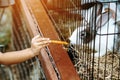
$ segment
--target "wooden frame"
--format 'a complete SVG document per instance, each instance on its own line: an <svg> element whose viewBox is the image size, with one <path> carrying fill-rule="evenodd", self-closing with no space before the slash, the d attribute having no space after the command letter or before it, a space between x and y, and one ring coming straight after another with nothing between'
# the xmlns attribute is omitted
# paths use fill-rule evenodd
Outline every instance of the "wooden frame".
<svg viewBox="0 0 120 80"><path fill-rule="evenodd" d="M38 34L38 28L39 30L42 34L42 36L47 37L49 37L51 39L59 40L59 37L50 19L49 18L49 17L44 9L44 8L40 0L16 0L16 4L21 8L23 14L28 28L30 33L31 33L32 36L34 36ZM67 54L66 50L64 50L62 45L54 44L50 44L48 47L51 54L53 58L58 71L59 71L60 79L63 80L80 80L78 75L70 59L69 58L68 54ZM59 80L58 77L58 76L52 64L51 63L51 62L47 53L44 48L43 50L42 48L40 55L38 56L44 70L47 80Z"/></svg>

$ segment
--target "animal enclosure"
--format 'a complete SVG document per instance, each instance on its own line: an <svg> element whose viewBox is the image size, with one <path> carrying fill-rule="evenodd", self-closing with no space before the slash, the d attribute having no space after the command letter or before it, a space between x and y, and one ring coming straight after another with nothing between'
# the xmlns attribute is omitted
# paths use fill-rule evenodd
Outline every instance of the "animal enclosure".
<svg viewBox="0 0 120 80"><path fill-rule="evenodd" d="M119 38L120 30L119 32L120 22L120 5L119 1L111 0L98 0L100 1L94 0L66 0L62 1L58 0L49 0L45 2L44 1L44 5L46 9L46 10L54 24L57 31L61 39L70 43L67 47L66 45L65 47L68 52L68 54L72 61L76 69L79 76L82 80L94 80L92 79L99 80L119 80L120 78L120 69L119 71L120 60L119 55L120 57L119 46Z"/></svg>
<svg viewBox="0 0 120 80"><path fill-rule="evenodd" d="M63 49L63 46L58 44L49 44L51 45L40 50L40 54L37 56L31 59L21 63L13 65L8 66L0 64L0 79L3 80L59 80L64 79L62 80L70 79L68 80L74 79L78 80L79 78L67 54L65 49ZM39 0L15 0L15 4L14 5L10 5L3 7L1 7L1 14L5 8L5 12L7 7L9 12L10 10L11 15L10 15L10 19L6 20L6 15L10 13L4 13L1 15L5 15L5 17L1 16L2 19L7 21L4 22L7 23L11 22L13 24L10 24L8 30L11 31L9 34L14 37L8 37L13 43L13 50L15 51L24 49L30 47L30 44L32 37L39 34L42 37L48 37L53 40L60 40L59 37L56 32L51 21L44 8L41 1ZM0 44L0 49L2 52L6 52L7 50L6 45L7 47L9 43L5 44L7 45L2 44L1 46ZM71 77L68 75L71 73L72 71L72 73ZM67 64L63 64L66 60ZM3 29L3 26L0 26L0 28L2 27ZM6 0L9 4L9 0L8 1ZM4 29L4 31L2 30L4 33L5 31ZM7 38L6 36L3 37ZM3 0L4 3L5 0ZM47 30L46 28L47 26ZM12 32L11 30L12 28ZM70 72L69 70L70 68Z"/></svg>
<svg viewBox="0 0 120 80"><path fill-rule="evenodd" d="M30 44L32 37L38 34L42 37L48 37L53 40L59 40L64 41L69 43L69 45L50 44L50 45L44 48L40 51L40 55L33 58L24 62L10 66L0 65L0 80L120 80L120 52L119 48L120 44L120 38L119 40L120 34L120 2L117 0L15 0L15 5L0 9L0 21L1 19L0 27L4 27L9 25L8 29L9 29L9 33L7 38L9 38L7 43L0 45L0 50L4 52L4 51L10 47L6 48L6 44L12 44L12 50L21 50L30 47ZM7 15L9 18L5 19Z"/></svg>

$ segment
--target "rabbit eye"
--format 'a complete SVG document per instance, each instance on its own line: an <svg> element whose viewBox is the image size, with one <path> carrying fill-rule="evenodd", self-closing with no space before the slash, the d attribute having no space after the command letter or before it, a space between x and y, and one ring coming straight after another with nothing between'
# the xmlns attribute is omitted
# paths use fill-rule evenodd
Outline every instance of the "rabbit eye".
<svg viewBox="0 0 120 80"><path fill-rule="evenodd" d="M80 34L81 37L85 37L86 35L85 31L82 31Z"/></svg>

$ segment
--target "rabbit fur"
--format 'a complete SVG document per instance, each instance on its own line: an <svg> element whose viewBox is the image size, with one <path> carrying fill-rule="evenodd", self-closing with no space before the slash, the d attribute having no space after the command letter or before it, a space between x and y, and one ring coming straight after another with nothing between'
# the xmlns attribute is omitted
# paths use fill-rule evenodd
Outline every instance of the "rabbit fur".
<svg viewBox="0 0 120 80"><path fill-rule="evenodd" d="M114 7L111 5L114 5L116 4L109 4L113 7L112 8L110 6L108 11L106 11L104 9L104 7L101 14L97 16L96 20L95 18L96 21L97 22L92 25L94 26L88 25L82 25L74 30L72 34L69 39L72 45L73 44L79 45L81 46L86 45L92 49L97 51L98 52L94 53L95 57L106 55L104 54L107 53L108 50L113 50L115 45L115 41L117 40L117 35L114 35L114 33L118 33L118 25L115 25L115 20L114 16L116 13L115 11L116 7L114 6ZM96 26L93 25L96 24Z"/></svg>

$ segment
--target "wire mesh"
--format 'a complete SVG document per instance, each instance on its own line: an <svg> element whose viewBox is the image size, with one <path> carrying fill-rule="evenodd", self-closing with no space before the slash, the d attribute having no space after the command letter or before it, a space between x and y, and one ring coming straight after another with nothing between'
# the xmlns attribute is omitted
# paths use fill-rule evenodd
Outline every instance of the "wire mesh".
<svg viewBox="0 0 120 80"><path fill-rule="evenodd" d="M58 33L62 40L66 41L70 43L70 45L66 46L65 46L68 51L68 55L69 55L81 79L86 80L94 80L92 79L99 80L119 80L120 78L120 73L119 68L120 63L119 52L119 27L120 21L119 23L120 17L120 4L118 0L97 0L99 1L93 0L66 0L62 1L58 0L46 0L45 2L47 9L45 10L49 13L48 14L53 22Z"/></svg>

